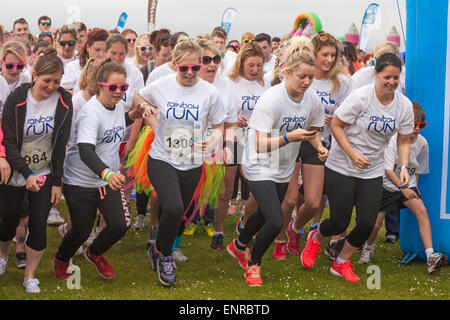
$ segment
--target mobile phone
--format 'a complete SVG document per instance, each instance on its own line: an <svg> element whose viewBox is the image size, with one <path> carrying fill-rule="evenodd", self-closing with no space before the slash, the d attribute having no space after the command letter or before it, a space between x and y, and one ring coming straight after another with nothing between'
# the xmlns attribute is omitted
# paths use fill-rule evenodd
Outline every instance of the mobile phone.
<svg viewBox="0 0 450 320"><path fill-rule="evenodd" d="M39 178L44 182L40 183L37 184L39 188L42 188L44 185L46 181L47 177L48 176L40 176Z"/></svg>
<svg viewBox="0 0 450 320"><path fill-rule="evenodd" d="M320 127L314 126L310 126L308 129L308 131L312 131L323 132L324 130L324 126Z"/></svg>

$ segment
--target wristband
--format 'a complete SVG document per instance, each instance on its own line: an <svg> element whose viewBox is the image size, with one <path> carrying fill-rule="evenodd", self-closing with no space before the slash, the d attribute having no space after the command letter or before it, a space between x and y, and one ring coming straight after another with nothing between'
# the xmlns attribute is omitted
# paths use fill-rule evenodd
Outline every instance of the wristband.
<svg viewBox="0 0 450 320"><path fill-rule="evenodd" d="M409 171L409 167L407 166L402 166L401 169L407 169L405 170Z"/></svg>
<svg viewBox="0 0 450 320"><path fill-rule="evenodd" d="M288 139L286 133L283 137L287 144L291 143L290 142Z"/></svg>
<svg viewBox="0 0 450 320"><path fill-rule="evenodd" d="M29 175L26 179L26 181L29 177L34 176L36 175L33 173Z"/></svg>
<svg viewBox="0 0 450 320"><path fill-rule="evenodd" d="M107 174L112 171L109 167L102 175L101 178L104 180Z"/></svg>
<svg viewBox="0 0 450 320"><path fill-rule="evenodd" d="M110 171L112 172L110 172L106 175L104 180L106 181L104 182L108 182L109 179L112 174L114 174L114 172Z"/></svg>

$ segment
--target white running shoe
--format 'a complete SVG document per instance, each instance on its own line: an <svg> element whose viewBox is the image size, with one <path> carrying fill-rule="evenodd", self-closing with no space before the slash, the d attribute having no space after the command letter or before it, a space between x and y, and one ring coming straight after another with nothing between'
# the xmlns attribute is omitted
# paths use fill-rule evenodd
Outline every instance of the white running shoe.
<svg viewBox="0 0 450 320"><path fill-rule="evenodd" d="M361 256L358 262L360 263L358 264L370 264L374 255L374 251L375 247L374 247L371 249L370 249L365 246L364 246L361 253Z"/></svg>
<svg viewBox="0 0 450 320"><path fill-rule="evenodd" d="M39 285L39 280L37 279L31 279L23 282L23 286L25 287L27 293L40 293L40 289L38 285Z"/></svg>
<svg viewBox="0 0 450 320"><path fill-rule="evenodd" d="M4 274L5 272L6 267L8 260L9 259L6 259L0 258L0 276Z"/></svg>
<svg viewBox="0 0 450 320"><path fill-rule="evenodd" d="M87 246L90 246L94 240L98 235L100 233L100 229L97 227L95 227L91 232L90 236L89 237L84 244Z"/></svg>
<svg viewBox="0 0 450 320"><path fill-rule="evenodd" d="M66 234L67 234L68 230L68 224L66 223L63 224L58 227L58 232L63 239Z"/></svg>
<svg viewBox="0 0 450 320"><path fill-rule="evenodd" d="M65 221L61 216L57 208L51 208L47 221L47 224L52 225L58 225L64 223Z"/></svg>
<svg viewBox="0 0 450 320"><path fill-rule="evenodd" d="M176 248L172 253L172 256L175 261L180 262L187 262L189 259L185 256L180 248Z"/></svg>
<svg viewBox="0 0 450 320"><path fill-rule="evenodd" d="M132 229L135 230L143 230L146 228L147 224L147 220L145 215L138 214L135 221L136 222L132 225Z"/></svg>

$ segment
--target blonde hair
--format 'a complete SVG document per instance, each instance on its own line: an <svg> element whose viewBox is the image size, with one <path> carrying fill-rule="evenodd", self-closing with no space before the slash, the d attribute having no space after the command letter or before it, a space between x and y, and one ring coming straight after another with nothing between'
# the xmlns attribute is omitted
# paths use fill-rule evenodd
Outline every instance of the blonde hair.
<svg viewBox="0 0 450 320"><path fill-rule="evenodd" d="M57 32L56 39L58 40L61 38L62 34L70 34L73 36L74 40L78 40L78 35L77 26L74 24L65 24L67 25L63 25Z"/></svg>
<svg viewBox="0 0 450 320"><path fill-rule="evenodd" d="M294 36L290 41L288 46L286 47L284 56L285 70L289 70L292 71L302 64L307 64L312 66L316 66L316 61L314 53L314 48L312 44L311 40L303 36Z"/></svg>
<svg viewBox="0 0 450 320"><path fill-rule="evenodd" d="M262 49L257 43L252 42L244 45L241 49L236 59L235 63L231 72L228 76L230 79L236 82L243 73L244 69L244 64L246 60L252 57L261 57L264 63L265 59L265 55ZM264 86L264 74L261 69L261 71L258 75L257 80L260 84Z"/></svg>
<svg viewBox="0 0 450 320"><path fill-rule="evenodd" d="M250 32L246 32L245 35L244 33L241 39L241 43L242 42L245 40L253 40L255 39L255 35L254 34Z"/></svg>
<svg viewBox="0 0 450 320"><path fill-rule="evenodd" d="M213 52L213 53L217 55L221 55L221 53L216 44L212 41L208 39L204 38L197 37L196 41L203 51L204 50L209 50Z"/></svg>
<svg viewBox="0 0 450 320"><path fill-rule="evenodd" d="M127 77L127 73L125 68L124 66L110 60L111 59L107 59L99 63L99 64L98 68L95 74L95 78L94 78L96 82L106 82L112 73L116 73L121 74ZM100 91L99 86L98 84L95 89L95 95L99 95Z"/></svg>
<svg viewBox="0 0 450 320"><path fill-rule="evenodd" d="M96 74L103 61L95 58L90 58L87 62L82 71L81 75L79 79L79 85L80 89L84 91L90 98L96 94L97 90Z"/></svg>
<svg viewBox="0 0 450 320"><path fill-rule="evenodd" d="M391 42L387 41L381 43L374 48L374 58L376 59L380 57L382 55L386 53L391 53L396 55L399 56L399 49L397 45Z"/></svg>
<svg viewBox="0 0 450 320"><path fill-rule="evenodd" d="M173 51L173 55L172 64L175 62L178 62L182 60L188 56L192 54L196 54L198 57L200 61L201 59L202 53L202 49L198 43L193 39L189 37L185 36L181 36L178 40L176 45Z"/></svg>
<svg viewBox="0 0 450 320"><path fill-rule="evenodd" d="M19 58L25 65L27 62L26 50L24 46L21 42L15 41L8 41L3 47L0 57L2 61L5 60L5 59L8 54L12 54Z"/></svg>
<svg viewBox="0 0 450 320"><path fill-rule="evenodd" d="M140 67L147 64L145 63L147 62L143 61L143 60L140 55L140 47L139 49L140 44L139 44L141 40L146 39L148 39L148 41L153 48L153 44L151 44L150 39L150 34L141 34L137 39L135 43L134 51L135 53L135 57L136 57L134 61L135 66L139 68ZM154 50L152 53L152 59L154 55Z"/></svg>

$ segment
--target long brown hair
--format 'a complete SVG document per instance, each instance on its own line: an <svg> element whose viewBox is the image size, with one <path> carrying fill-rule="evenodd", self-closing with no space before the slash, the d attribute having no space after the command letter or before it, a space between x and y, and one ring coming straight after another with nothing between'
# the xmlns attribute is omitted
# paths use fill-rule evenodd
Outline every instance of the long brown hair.
<svg viewBox="0 0 450 320"><path fill-rule="evenodd" d="M35 72L37 76L48 75L59 73L64 74L64 65L61 59L57 54L57 50L53 47L49 46L49 47L39 49L37 53L39 58L35 63L33 67L33 71ZM31 85L34 86L34 78Z"/></svg>
<svg viewBox="0 0 450 320"><path fill-rule="evenodd" d="M95 29L91 31L90 31L88 35L86 43L83 46L79 54L79 59L81 68L83 68L86 64L89 57L88 56L87 48L92 46L94 42L101 41L105 41L107 40L109 36L109 32L107 30L103 29Z"/></svg>

